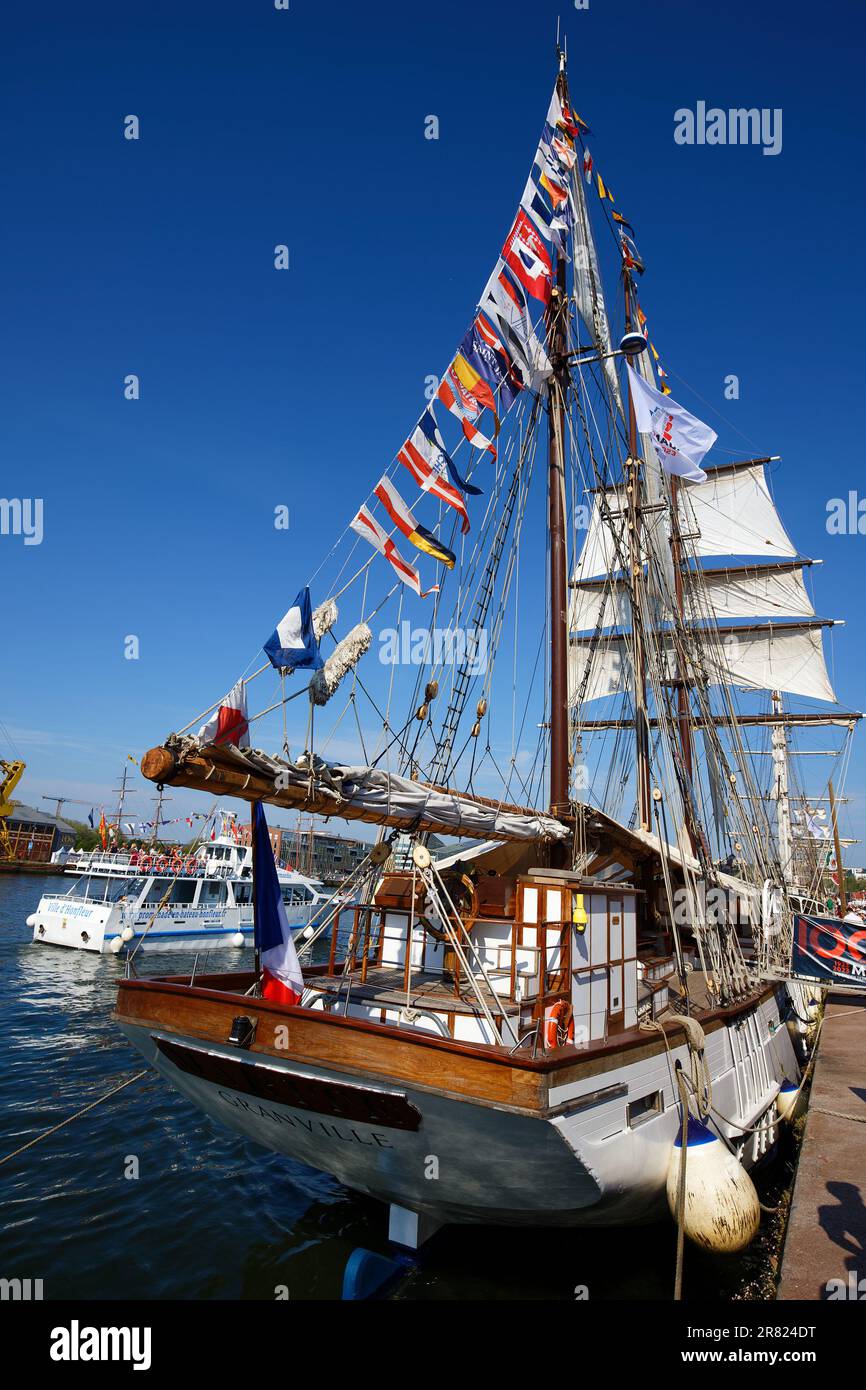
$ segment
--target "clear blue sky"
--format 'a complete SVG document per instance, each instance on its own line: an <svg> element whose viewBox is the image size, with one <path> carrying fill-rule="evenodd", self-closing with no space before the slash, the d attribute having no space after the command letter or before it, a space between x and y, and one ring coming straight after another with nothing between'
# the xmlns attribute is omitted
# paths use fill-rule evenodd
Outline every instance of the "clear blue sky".
<svg viewBox="0 0 866 1390"><path fill-rule="evenodd" d="M190 719L241 672L412 426L425 375L440 371L466 323L508 227L534 151L552 83L556 14L567 28L573 103L593 129L593 155L639 235L654 333L680 400L712 423L729 452L782 454L772 486L801 552L826 559L815 584L820 613L848 620L832 644L837 692L850 707L864 707L864 537L826 535L826 501L864 487L861 444L862 6L858 3L690 3L593 0L583 13L560 1L330 4L293 0L287 13L267 3L60 4L55 0L5 15L2 102L4 201L0 296L5 323L2 398L3 496L43 497L45 537L39 547L1 536L3 686L0 713L29 769L18 795L35 803L43 791L108 802L122 762ZM680 147L673 142L674 110L697 103L783 108L783 149ZM866 753L857 754L848 790L865 787ZM273 270L274 244L289 244L291 271ZM123 638L132 632L142 643L139 661L124 660ZM126 373L140 375L141 400L123 400ZM273 529L273 508L290 505L290 531ZM141 139L123 139L123 117L140 117ZM179 793L174 810L203 809L203 798ZM738 375L740 400L724 401L723 380ZM440 118L440 140L423 139L428 114ZM134 805L143 814L153 789L142 783ZM866 833L862 798L848 821Z"/></svg>

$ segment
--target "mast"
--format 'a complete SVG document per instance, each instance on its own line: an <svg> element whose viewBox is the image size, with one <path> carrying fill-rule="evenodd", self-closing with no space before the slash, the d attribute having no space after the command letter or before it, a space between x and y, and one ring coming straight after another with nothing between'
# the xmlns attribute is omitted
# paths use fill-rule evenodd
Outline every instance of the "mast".
<svg viewBox="0 0 866 1390"><path fill-rule="evenodd" d="M834 839L834 843L837 873L840 902L840 915L844 918L848 909L844 867L842 859L835 794L832 779L828 783L828 788Z"/></svg>
<svg viewBox="0 0 866 1390"><path fill-rule="evenodd" d="M641 629L642 609L639 590L642 570L640 546L640 475L638 457L637 426L630 381L627 374L627 385L629 458L626 462L626 487L629 517L628 535L630 556L630 583L632 606L632 660L635 682L635 708L636 770L638 821L640 828L648 831L652 829L650 784L649 733L646 699L646 669ZM625 330L627 336L632 330L630 279L627 268L623 263L623 280L625 303Z"/></svg>
<svg viewBox="0 0 866 1390"><path fill-rule="evenodd" d="M784 723L773 724L771 738L773 757L776 772L775 795L777 806L777 827L780 861L780 869L783 883L787 884L792 868L792 842L790 808L788 748L787 736ZM781 692L774 690L771 694L773 715L777 716L782 713Z"/></svg>
<svg viewBox="0 0 866 1390"><path fill-rule="evenodd" d="M681 625L685 627L684 590L682 564L682 548L678 509L679 479L673 474L671 480L671 547L677 609ZM693 751L688 692L685 672L680 668L677 672L677 715L680 746L687 779L691 784L693 772Z"/></svg>
<svg viewBox="0 0 866 1390"><path fill-rule="evenodd" d="M558 253L556 267L556 281L552 288L547 320L548 353L554 369L548 383L549 446L548 477L548 521L550 552L550 762L549 795L551 814L567 813L569 803L569 740L567 670L568 642L564 457L565 401L568 379L567 352L567 320L568 306L565 257ZM563 57L560 53L560 70L556 87L563 104L569 100Z"/></svg>

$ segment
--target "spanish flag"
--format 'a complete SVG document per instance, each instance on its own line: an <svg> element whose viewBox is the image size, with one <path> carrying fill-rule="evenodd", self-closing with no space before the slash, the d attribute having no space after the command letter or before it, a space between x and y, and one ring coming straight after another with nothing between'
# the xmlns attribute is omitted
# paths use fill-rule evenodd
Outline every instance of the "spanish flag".
<svg viewBox="0 0 866 1390"><path fill-rule="evenodd" d="M107 827L105 819L104 810L102 810L98 829L101 840L103 850L107 849Z"/></svg>
<svg viewBox="0 0 866 1390"><path fill-rule="evenodd" d="M444 545L428 530L417 523L412 512L403 500L396 488L384 475L375 489L375 494L382 504L393 522L407 539L418 549L445 564L449 570L453 570L456 558L454 552Z"/></svg>

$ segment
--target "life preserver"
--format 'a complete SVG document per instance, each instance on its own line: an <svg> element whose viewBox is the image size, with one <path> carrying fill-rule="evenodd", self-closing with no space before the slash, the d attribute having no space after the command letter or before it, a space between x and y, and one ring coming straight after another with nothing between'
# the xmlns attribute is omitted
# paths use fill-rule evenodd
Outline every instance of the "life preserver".
<svg viewBox="0 0 866 1390"><path fill-rule="evenodd" d="M196 873L199 862L195 856L191 856L187 859L185 867L186 873L192 875Z"/></svg>
<svg viewBox="0 0 866 1390"><path fill-rule="evenodd" d="M166 857L162 854L154 861L154 868L157 873L162 873L165 871L167 864Z"/></svg>
<svg viewBox="0 0 866 1390"><path fill-rule="evenodd" d="M141 871L145 873L151 870L153 862L152 856L148 854L145 854L140 857L138 865Z"/></svg>
<svg viewBox="0 0 866 1390"><path fill-rule="evenodd" d="M176 854L172 856L171 863L171 870L176 874L180 874L183 870L183 858L179 855Z"/></svg>
<svg viewBox="0 0 866 1390"><path fill-rule="evenodd" d="M546 1049L554 1049L563 1045L562 1038L564 1034L566 1044L574 1043L574 1026L572 1006L564 1000L560 1000L545 1010L544 1025L544 1044Z"/></svg>

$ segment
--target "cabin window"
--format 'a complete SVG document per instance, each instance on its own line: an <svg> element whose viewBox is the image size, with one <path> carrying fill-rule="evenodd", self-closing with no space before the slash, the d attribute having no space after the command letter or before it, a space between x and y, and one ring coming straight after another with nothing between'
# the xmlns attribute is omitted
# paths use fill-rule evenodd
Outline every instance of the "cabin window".
<svg viewBox="0 0 866 1390"><path fill-rule="evenodd" d="M197 886L197 880L179 880L174 885L172 889L169 901L174 904L183 904L188 905L193 903Z"/></svg>
<svg viewBox="0 0 866 1390"><path fill-rule="evenodd" d="M145 898L145 903L149 905L159 904L169 892L170 880L164 878L160 879L158 878L153 880Z"/></svg>
<svg viewBox="0 0 866 1390"><path fill-rule="evenodd" d="M199 905L213 905L225 903L227 899L227 887L224 880L205 880L202 884L202 891Z"/></svg>
<svg viewBox="0 0 866 1390"><path fill-rule="evenodd" d="M627 1117L629 1126L634 1127L653 1116L662 1112L663 1108L663 1097L661 1091L655 1091L627 1104Z"/></svg>
<svg viewBox="0 0 866 1390"><path fill-rule="evenodd" d="M252 894L252 885L248 882L234 882L233 888L235 904L239 906L247 905L251 902Z"/></svg>

